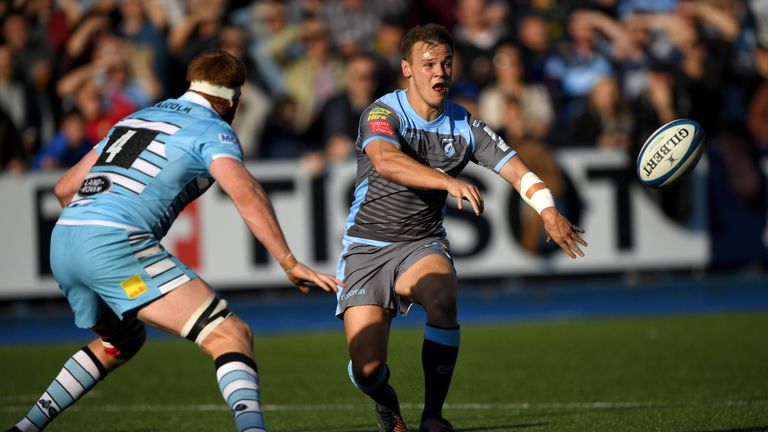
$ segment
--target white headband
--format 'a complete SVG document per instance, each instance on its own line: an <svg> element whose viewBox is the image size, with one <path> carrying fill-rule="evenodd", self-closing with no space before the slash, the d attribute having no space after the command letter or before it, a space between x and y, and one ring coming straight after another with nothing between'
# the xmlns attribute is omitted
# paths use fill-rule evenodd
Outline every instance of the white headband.
<svg viewBox="0 0 768 432"><path fill-rule="evenodd" d="M224 99L231 100L236 96L239 96L239 89L235 90L227 87L215 85L205 81L191 81L189 89L201 92L208 95L213 96L219 97Z"/></svg>

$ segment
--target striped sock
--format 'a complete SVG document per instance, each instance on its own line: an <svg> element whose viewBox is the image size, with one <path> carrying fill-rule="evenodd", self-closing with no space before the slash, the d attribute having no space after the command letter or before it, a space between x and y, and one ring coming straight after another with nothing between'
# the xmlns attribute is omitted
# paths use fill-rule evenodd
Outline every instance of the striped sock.
<svg viewBox="0 0 768 432"><path fill-rule="evenodd" d="M106 370L93 353L88 347L84 347L67 360L64 366L54 380L25 417L15 426L22 432L37 432L42 430L60 413L75 402L97 384L106 374Z"/></svg>
<svg viewBox="0 0 768 432"><path fill-rule="evenodd" d="M265 432L266 428L260 404L260 389L256 363L252 358L240 353L226 353L215 359L216 372L218 384L223 396L233 415L238 432Z"/></svg>

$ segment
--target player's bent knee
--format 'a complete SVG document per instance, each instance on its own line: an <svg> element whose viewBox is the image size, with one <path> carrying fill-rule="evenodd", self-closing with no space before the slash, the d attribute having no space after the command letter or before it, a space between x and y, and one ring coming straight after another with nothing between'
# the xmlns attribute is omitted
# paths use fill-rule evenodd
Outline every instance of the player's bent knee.
<svg viewBox="0 0 768 432"><path fill-rule="evenodd" d="M133 357L142 347L146 339L146 328L144 324L134 316L127 316L121 323L116 333L112 336L106 338L102 338L101 342L105 352L111 358L125 361Z"/></svg>
<svg viewBox="0 0 768 432"><path fill-rule="evenodd" d="M180 332L181 336L192 341L201 346L204 340L220 325L232 314L228 309L226 300L219 298L212 294L190 317L183 326Z"/></svg>
<svg viewBox="0 0 768 432"><path fill-rule="evenodd" d="M349 367L350 376L356 383L368 383L377 376L383 368L387 368L386 364L382 361L378 360L372 360L362 363L357 363L350 360Z"/></svg>
<svg viewBox="0 0 768 432"><path fill-rule="evenodd" d="M455 294L447 293L441 293L430 298L423 306L427 313L429 321L436 319L442 322L447 321L456 321L457 317L457 307Z"/></svg>
<svg viewBox="0 0 768 432"><path fill-rule="evenodd" d="M348 364L348 374L351 381L356 387L364 392L367 392L379 387L384 383L388 381L390 374L388 366L384 363L380 361L371 361L357 367L351 360Z"/></svg>

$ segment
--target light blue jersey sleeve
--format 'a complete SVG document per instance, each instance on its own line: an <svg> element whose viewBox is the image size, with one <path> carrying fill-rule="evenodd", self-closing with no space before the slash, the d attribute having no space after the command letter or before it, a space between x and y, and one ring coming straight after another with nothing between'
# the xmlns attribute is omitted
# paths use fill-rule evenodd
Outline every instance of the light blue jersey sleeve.
<svg viewBox="0 0 768 432"><path fill-rule="evenodd" d="M242 146L233 131L228 127L226 127L222 124L218 123L213 125L204 132L196 142L195 146L196 152L201 158L201 161L207 169L213 161L219 158L224 157L234 159L243 162L243 157Z"/></svg>

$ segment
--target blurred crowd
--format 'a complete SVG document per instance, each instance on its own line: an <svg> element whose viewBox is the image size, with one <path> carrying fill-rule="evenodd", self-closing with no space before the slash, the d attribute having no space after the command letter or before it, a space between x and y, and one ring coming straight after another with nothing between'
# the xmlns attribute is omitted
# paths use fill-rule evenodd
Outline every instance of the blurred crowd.
<svg viewBox="0 0 768 432"><path fill-rule="evenodd" d="M310 170L320 173L327 162L351 158L360 112L381 94L404 86L400 71L400 41L409 26L436 21L451 30L457 42L452 96L516 147L557 194L567 194L570 182L556 164L552 151L563 148L594 148L626 152L633 158L648 135L660 125L681 116L699 121L707 133L708 153L722 172L722 185L729 198L746 205L766 199L758 156L768 153L768 0L289 0L0 0L0 172L36 171L71 166L99 140L116 120L136 109L185 91L185 66L192 57L208 48L223 48L244 61L250 73L233 126L249 159L303 158ZM672 190L656 197L669 215L683 220L689 210L685 192Z"/></svg>

